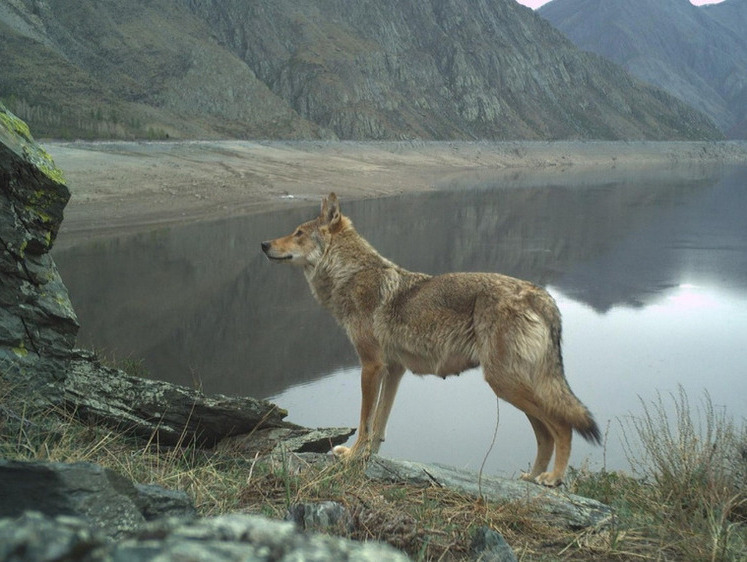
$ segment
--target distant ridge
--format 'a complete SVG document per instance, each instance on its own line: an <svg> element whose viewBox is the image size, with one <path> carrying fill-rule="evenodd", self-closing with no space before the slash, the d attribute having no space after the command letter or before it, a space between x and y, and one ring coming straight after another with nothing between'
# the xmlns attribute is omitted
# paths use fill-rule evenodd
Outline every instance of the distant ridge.
<svg viewBox="0 0 747 562"><path fill-rule="evenodd" d="M619 64L636 76L663 89L708 115L729 138L747 138L747 0L726 0L718 4L696 7L687 0L552 0L537 12L567 35L579 48L597 53Z"/></svg>
<svg viewBox="0 0 747 562"><path fill-rule="evenodd" d="M0 100L30 124L36 135L69 138L254 138L297 139L717 139L723 136L706 116L657 89L643 84L603 58L580 51L530 9L510 0L385 0L352 2L345 0L153 0L146 2L79 0L75 2L13 0L0 4Z"/></svg>

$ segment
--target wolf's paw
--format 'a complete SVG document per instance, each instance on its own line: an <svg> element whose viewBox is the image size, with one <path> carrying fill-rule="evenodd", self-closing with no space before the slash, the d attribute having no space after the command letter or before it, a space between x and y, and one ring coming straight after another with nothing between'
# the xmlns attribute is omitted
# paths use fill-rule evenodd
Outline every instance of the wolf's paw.
<svg viewBox="0 0 747 562"><path fill-rule="evenodd" d="M354 460L360 460L367 461L371 454L369 447L363 445L362 447L356 444L351 448L344 446L335 446L332 450L333 455L338 459L346 462L350 462Z"/></svg>
<svg viewBox="0 0 747 562"><path fill-rule="evenodd" d="M351 457L351 448L341 445L333 447L332 452L335 457L342 460L346 459Z"/></svg>
<svg viewBox="0 0 747 562"><path fill-rule="evenodd" d="M537 476L534 481L539 484L548 487L552 487L552 488L560 486L563 482L561 477L555 476L553 473L545 472Z"/></svg>
<svg viewBox="0 0 747 562"><path fill-rule="evenodd" d="M556 487L562 485L562 479L553 475L551 472L545 472L535 476L530 473L522 472L520 476L521 480L549 487Z"/></svg>

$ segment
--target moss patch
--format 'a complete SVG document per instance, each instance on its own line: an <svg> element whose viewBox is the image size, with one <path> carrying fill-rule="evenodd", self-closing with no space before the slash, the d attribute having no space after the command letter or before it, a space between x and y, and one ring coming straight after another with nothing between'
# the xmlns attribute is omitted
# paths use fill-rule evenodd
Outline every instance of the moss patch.
<svg viewBox="0 0 747 562"><path fill-rule="evenodd" d="M18 118L7 110L1 103L0 105L0 125L7 130L12 132L22 137L29 142L33 142L29 129L25 122Z"/></svg>
<svg viewBox="0 0 747 562"><path fill-rule="evenodd" d="M36 166L44 175L57 184L65 184L64 174L54 163L50 155L35 142L26 123L9 111L4 105L0 102L0 141L7 145L16 153L26 158Z"/></svg>

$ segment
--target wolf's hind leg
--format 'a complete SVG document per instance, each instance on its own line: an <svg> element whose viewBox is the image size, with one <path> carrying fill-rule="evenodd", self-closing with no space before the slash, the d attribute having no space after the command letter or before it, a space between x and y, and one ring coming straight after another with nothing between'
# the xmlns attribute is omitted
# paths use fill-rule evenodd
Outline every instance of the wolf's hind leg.
<svg viewBox="0 0 747 562"><path fill-rule="evenodd" d="M547 470L554 448L554 439L552 434L545 423L541 420L527 413L526 415L530 422L534 431L537 443L537 455L530 473L522 473L521 478L528 481L534 481L541 474Z"/></svg>
<svg viewBox="0 0 747 562"><path fill-rule="evenodd" d="M532 471L529 475L522 474L521 479L530 480L549 487L554 487L561 484L569 460L571 448L571 430L569 425L558 421L550 415L533 389L517 381L521 377L506 375L500 376L500 371L491 369L491 366L485 366L485 378L497 395L525 413L532 424L537 442L538 449ZM553 444L555 449L555 464L552 472L545 472L553 452Z"/></svg>
<svg viewBox="0 0 747 562"><path fill-rule="evenodd" d="M534 481L540 484L550 487L559 486L562 482L568 465L571 452L572 433L572 429L570 425L564 422L558 421L554 421L550 427L555 440L555 457L553 470L550 472L544 472L535 477Z"/></svg>

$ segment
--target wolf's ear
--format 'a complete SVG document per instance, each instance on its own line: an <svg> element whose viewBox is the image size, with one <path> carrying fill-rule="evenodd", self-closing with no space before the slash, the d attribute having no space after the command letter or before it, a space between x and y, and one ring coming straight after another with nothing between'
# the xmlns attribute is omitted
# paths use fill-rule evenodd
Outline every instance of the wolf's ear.
<svg viewBox="0 0 747 562"><path fill-rule="evenodd" d="M321 213L321 217L322 223L328 226L331 232L334 232L338 230L341 224L341 215L339 203L335 193L330 193L329 196L322 200Z"/></svg>

